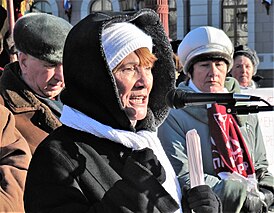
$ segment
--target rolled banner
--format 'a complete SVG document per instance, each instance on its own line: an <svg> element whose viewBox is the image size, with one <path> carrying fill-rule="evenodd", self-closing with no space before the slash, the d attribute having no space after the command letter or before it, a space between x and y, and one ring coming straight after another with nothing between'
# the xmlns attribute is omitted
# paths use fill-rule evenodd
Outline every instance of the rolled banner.
<svg viewBox="0 0 274 213"><path fill-rule="evenodd" d="M190 184L191 188L192 188L199 185L203 185L205 184L204 179L202 156L201 149L200 138L196 130L192 129L193 130L189 130L186 134L186 143L187 147L188 163L190 180Z"/></svg>

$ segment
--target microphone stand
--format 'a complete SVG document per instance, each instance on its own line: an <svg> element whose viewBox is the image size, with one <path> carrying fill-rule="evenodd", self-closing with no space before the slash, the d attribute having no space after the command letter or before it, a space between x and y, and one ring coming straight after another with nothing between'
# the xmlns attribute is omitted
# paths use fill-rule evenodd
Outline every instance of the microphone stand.
<svg viewBox="0 0 274 213"><path fill-rule="evenodd" d="M246 105L241 105L239 106L227 106L227 113L230 114L245 114L256 113L264 111L274 111L274 106L266 106L250 105L252 106Z"/></svg>
<svg viewBox="0 0 274 213"><path fill-rule="evenodd" d="M264 111L274 111L274 106L270 105L270 103L269 103L263 99L261 99L259 100L263 102L268 105L267 106L251 105L240 105L236 106L232 104L230 104L226 105L227 113L232 114L245 114L256 113Z"/></svg>

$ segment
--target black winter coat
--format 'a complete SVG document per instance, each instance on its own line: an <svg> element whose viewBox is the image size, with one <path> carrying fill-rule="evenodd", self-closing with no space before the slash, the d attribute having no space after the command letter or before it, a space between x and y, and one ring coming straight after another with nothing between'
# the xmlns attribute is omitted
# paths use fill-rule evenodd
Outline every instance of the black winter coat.
<svg viewBox="0 0 274 213"><path fill-rule="evenodd" d="M90 134L76 130L66 126L62 126L47 138L36 151L32 161L30 170L37 172L28 174L28 183L25 195L26 212L73 212L96 212L100 213L127 212L172 212L178 208L176 203L151 173L137 162L127 157L131 152L131 150L122 145L103 139L98 138Z"/></svg>

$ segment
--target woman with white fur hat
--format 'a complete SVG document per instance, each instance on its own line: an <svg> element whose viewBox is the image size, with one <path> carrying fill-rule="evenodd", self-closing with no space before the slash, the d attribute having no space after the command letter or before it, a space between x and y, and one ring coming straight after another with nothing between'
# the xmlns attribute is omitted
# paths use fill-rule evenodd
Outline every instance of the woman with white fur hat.
<svg viewBox="0 0 274 213"><path fill-rule="evenodd" d="M73 27L66 40L63 57L64 73L66 88L61 94L61 99L64 104L62 114L60 119L63 125L47 137L36 150L32 159L28 173L24 198L26 212L96 212L100 213L115 212L182 212L181 201L181 191L174 171L161 145L156 133L157 128L167 116L168 108L163 100L167 92L175 86L175 72L171 47L158 16L153 10L144 9L131 16L120 14L92 13ZM198 212L204 212L205 208L215 212L221 208L217 198L210 188L198 187L189 196L189 207ZM199 188L203 188L203 193L199 193ZM199 199L205 202L195 203Z"/></svg>
<svg viewBox="0 0 274 213"><path fill-rule="evenodd" d="M224 212L264 212L273 203L274 181L273 176L268 171L268 163L263 139L258 121L256 115L237 115L227 114L225 106L216 104L209 105L200 103L201 105L188 106L178 109L172 109L163 124L159 127L158 136L173 166L182 187L185 185L190 185L190 181L186 141L186 135L188 131L195 129L200 137L203 166L205 181L221 199ZM183 65L184 71L190 78L188 82L183 82L178 85L178 89L186 93L232 93L240 91L238 82L233 78L226 78L227 73L231 68L233 64L233 46L229 38L222 30L209 26L202 26L194 29L187 34L178 47L178 55Z"/></svg>

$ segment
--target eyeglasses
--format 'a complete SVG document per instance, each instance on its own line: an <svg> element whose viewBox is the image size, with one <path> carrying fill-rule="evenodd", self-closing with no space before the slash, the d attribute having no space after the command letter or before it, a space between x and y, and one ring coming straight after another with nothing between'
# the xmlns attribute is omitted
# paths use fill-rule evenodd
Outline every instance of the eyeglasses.
<svg viewBox="0 0 274 213"><path fill-rule="evenodd" d="M123 75L129 77L134 77L141 74L142 70L143 71L145 75L151 74L151 71L152 67L150 66L142 66L135 64L126 64L128 65L124 65L120 67L115 70L115 74L116 72L120 72Z"/></svg>

